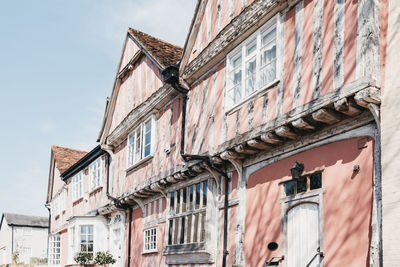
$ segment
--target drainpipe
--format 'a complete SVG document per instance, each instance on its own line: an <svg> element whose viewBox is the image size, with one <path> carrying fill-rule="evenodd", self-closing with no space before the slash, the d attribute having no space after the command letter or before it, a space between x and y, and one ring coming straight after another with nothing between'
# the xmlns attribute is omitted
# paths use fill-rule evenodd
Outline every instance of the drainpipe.
<svg viewBox="0 0 400 267"><path fill-rule="evenodd" d="M170 66L163 70L164 82L169 84L177 91L182 94L183 98L182 109L182 116L181 133L180 154L184 161L187 162L193 160L200 160L206 163L210 168L214 170L220 175L224 177L225 196L224 199L224 225L223 248L223 258L222 267L227 267L227 256L229 253L227 249L227 242L228 212L229 196L228 192L229 182L230 179L226 172L216 167L212 162L209 156L184 154L185 134L186 108L187 98L187 91L179 85L179 69L175 66Z"/></svg>
<svg viewBox="0 0 400 267"><path fill-rule="evenodd" d="M130 267L131 257L131 251L132 225L131 227L132 221L132 213L133 211L131 206L129 205L123 204L116 198L112 196L109 192L109 176L110 170L109 172L110 166L110 154L107 150L103 150L106 152L106 172L107 170L106 179L106 194L108 198L114 202L117 208L122 208L120 209L128 210L129 214L128 237L128 258L127 267Z"/></svg>
<svg viewBox="0 0 400 267"><path fill-rule="evenodd" d="M49 221L48 229L47 246L47 258L49 258L49 242L51 230L50 228L51 224L51 214L50 205L51 204L48 203L44 204L44 205L48 211L49 212L49 216L47 217L49 217L48 221Z"/></svg>

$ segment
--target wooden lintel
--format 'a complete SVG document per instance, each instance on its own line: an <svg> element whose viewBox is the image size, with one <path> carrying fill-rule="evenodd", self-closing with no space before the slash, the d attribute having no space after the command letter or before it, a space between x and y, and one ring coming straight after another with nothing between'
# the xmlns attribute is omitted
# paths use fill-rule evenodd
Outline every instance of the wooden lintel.
<svg viewBox="0 0 400 267"><path fill-rule="evenodd" d="M374 87L370 87L356 93L354 97L355 102L356 100L357 105L359 105L365 108L368 108L368 104L370 103L378 105L381 103L380 93L379 89L378 89Z"/></svg>
<svg viewBox="0 0 400 267"><path fill-rule="evenodd" d="M251 147L262 150L266 150L271 148L273 147L260 140L256 139L252 139L248 141L247 140L247 144L250 148Z"/></svg>
<svg viewBox="0 0 400 267"><path fill-rule="evenodd" d="M227 150L228 151L224 151L220 156L221 158L226 160L231 159L241 159L245 157L241 155L240 154L233 151Z"/></svg>
<svg viewBox="0 0 400 267"><path fill-rule="evenodd" d="M303 130L314 130L317 128L306 121L302 118L299 118L291 123L293 127Z"/></svg>
<svg viewBox="0 0 400 267"><path fill-rule="evenodd" d="M258 150L250 148L243 144L242 144L235 146L235 151L239 153L248 154L254 154L258 152Z"/></svg>
<svg viewBox="0 0 400 267"><path fill-rule="evenodd" d="M299 136L291 130L288 126L279 126L275 131L275 132L278 136L294 140L295 139Z"/></svg>
<svg viewBox="0 0 400 267"><path fill-rule="evenodd" d="M357 106L352 99L343 98L335 102L334 103L334 107L336 111L340 112L349 116L354 116L359 114L362 112L360 108L357 107Z"/></svg>
<svg viewBox="0 0 400 267"><path fill-rule="evenodd" d="M312 118L316 121L325 123L330 125L336 123L340 121L340 119L339 115L330 110L322 108L313 113L312 114Z"/></svg>
<svg viewBox="0 0 400 267"><path fill-rule="evenodd" d="M275 134L271 132L267 132L269 133L262 134L260 138L261 138L261 140L269 144L278 144L282 143L282 140Z"/></svg>

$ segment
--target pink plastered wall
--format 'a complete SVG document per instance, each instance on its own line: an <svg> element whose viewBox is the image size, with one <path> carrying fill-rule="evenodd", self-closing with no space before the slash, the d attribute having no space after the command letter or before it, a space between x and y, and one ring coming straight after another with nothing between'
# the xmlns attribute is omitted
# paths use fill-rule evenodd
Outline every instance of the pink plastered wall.
<svg viewBox="0 0 400 267"><path fill-rule="evenodd" d="M279 182L289 179L290 169L296 160L303 163L305 167L304 173L311 173L318 170L323 170L322 181L324 191L323 198L323 220L324 266L368 266L369 250L371 239L371 222L373 179L373 156L374 142L368 137L360 137L337 142L312 149L281 160L258 170L249 177L247 188L245 231L245 248L246 266L258 266L274 256L280 257L282 253L281 202L281 188ZM279 243L279 249L271 253L267 248L268 242L275 242ZM353 165L360 165L360 172L353 172ZM360 142L365 143L365 147L359 148Z"/></svg>
<svg viewBox="0 0 400 267"><path fill-rule="evenodd" d="M142 56L138 61L133 64L133 69L127 73L124 77L123 76L115 89L116 97L114 109L112 113L112 118L110 132L112 132L124 119L131 111L145 101L163 85L161 73L159 68L151 58L147 56ZM133 55L131 51L128 54L128 49L134 49L131 47L127 47L126 51L123 55L123 61L126 65L131 60Z"/></svg>
<svg viewBox="0 0 400 267"><path fill-rule="evenodd" d="M133 210L132 217L132 236L131 251L132 255L131 260L131 266L146 266L146 261L148 264L152 262L156 266L164 266L165 259L162 253L164 247L165 227L165 221L160 221L161 218L165 218L165 214L166 206L165 198L161 198L145 205L146 211L144 215L141 208L137 208ZM149 253L143 253L144 230L152 227L157 227L157 252Z"/></svg>
<svg viewBox="0 0 400 267"><path fill-rule="evenodd" d="M180 150L182 110L182 97L178 96L161 109L155 116L155 138L152 142L154 145L154 154L139 164L132 167L127 166L128 148L128 141L126 139L114 149L114 156L112 160L110 171L110 192L115 196L119 196L134 189L148 180L153 177L165 175L178 167L182 162L180 155ZM165 151L169 147L171 152L167 153Z"/></svg>
<svg viewBox="0 0 400 267"><path fill-rule="evenodd" d="M226 104L226 91L227 82L225 61L213 67L192 84L189 94L187 113L187 144L186 149L188 153L203 154L237 137L273 121L297 107L303 107L315 100L317 97L335 93L340 87L334 88L334 67L337 63L334 58L334 33L335 24L334 13L334 1L326 1L321 5L323 17L316 17L316 2L312 0L304 0L302 8L291 7L286 13L282 14L283 55L280 59L282 75L279 79L279 84L252 98L237 105L233 109ZM343 14L344 28L342 33L344 46L342 51L343 61L343 85L347 85L360 77L356 78L357 34L359 5L357 1L347 0L343 4L344 9ZM381 67L381 76L384 76L387 18L387 1L383 0L380 5ZM316 36L314 32L317 23L320 23L321 34L320 61L320 69L316 69L317 65L314 48ZM220 8L223 24L230 22L229 14L231 5L229 0L222 0ZM296 28L301 29L301 49L299 53L301 60L300 66L295 66L296 42L295 34ZM235 16L242 11L241 1L235 1L234 12ZM211 32L215 33L219 23L211 23ZM297 81L300 87L298 95L294 93L294 85ZM201 143L210 144L209 138L213 138L212 146L200 146ZM210 85L209 76L215 77L215 85ZM204 23L200 26L199 35L203 30L208 24ZM211 8L209 12L218 12L218 8ZM208 134L211 128L216 134L212 135ZM212 14L211 18L218 21L218 17ZM209 1L210 5L215 5L217 1ZM294 75L297 69L301 75ZM247 6L252 1L245 1ZM298 15L300 9L303 15ZM202 47L208 44L202 42ZM203 101L204 95L208 101ZM217 36L213 34L211 40ZM203 127L207 131L202 131Z"/></svg>

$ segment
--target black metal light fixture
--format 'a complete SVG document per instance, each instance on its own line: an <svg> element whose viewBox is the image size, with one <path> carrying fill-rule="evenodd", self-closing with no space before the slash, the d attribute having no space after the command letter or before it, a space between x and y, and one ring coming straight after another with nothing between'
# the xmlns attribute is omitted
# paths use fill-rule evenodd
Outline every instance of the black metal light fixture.
<svg viewBox="0 0 400 267"><path fill-rule="evenodd" d="M301 175L304 170L304 165L303 163L299 163L296 161L293 167L292 169L291 167L291 174L293 179L299 179Z"/></svg>

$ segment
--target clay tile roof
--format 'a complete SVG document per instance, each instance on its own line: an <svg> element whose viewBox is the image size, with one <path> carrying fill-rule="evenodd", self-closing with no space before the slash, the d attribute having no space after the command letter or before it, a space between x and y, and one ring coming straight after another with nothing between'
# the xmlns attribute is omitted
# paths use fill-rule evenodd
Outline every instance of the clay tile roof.
<svg viewBox="0 0 400 267"><path fill-rule="evenodd" d="M33 216L17 214L5 213L3 215L8 225L21 226L39 227L43 228L47 228L49 224L49 219L46 217Z"/></svg>
<svg viewBox="0 0 400 267"><path fill-rule="evenodd" d="M137 41L141 43L141 44L164 68L177 63L181 60L183 49L180 47L161 40L140 31L130 28L129 27L128 32L135 37Z"/></svg>
<svg viewBox="0 0 400 267"><path fill-rule="evenodd" d="M57 167L61 174L62 173L66 171L66 170L74 164L80 159L88 153L85 151L68 148L54 145L52 146L52 150L56 163L57 161Z"/></svg>

